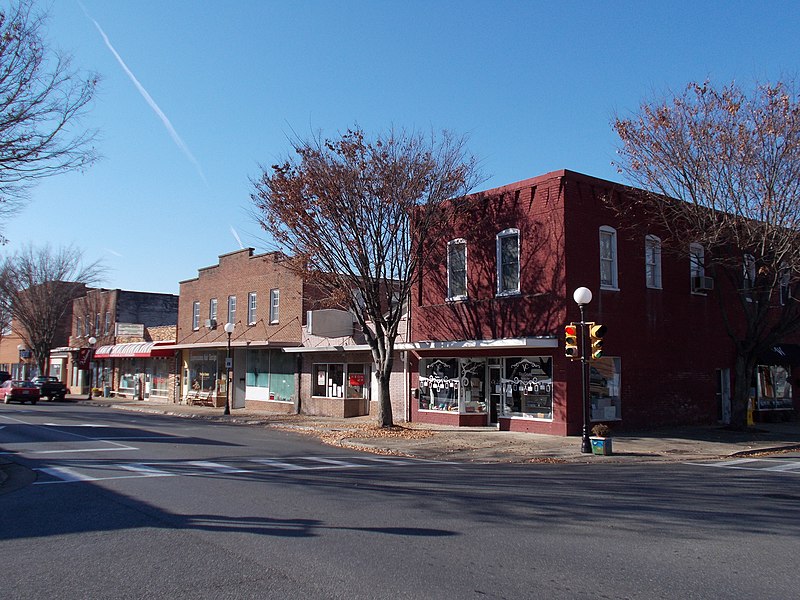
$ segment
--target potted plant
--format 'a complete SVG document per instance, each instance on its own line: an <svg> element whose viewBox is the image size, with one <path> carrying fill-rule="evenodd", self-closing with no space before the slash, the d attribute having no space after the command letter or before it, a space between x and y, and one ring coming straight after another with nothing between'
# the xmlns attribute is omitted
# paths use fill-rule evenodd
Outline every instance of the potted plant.
<svg viewBox="0 0 800 600"><path fill-rule="evenodd" d="M601 423L593 426L591 431L593 435L590 438L593 454L598 455L612 455L612 445L611 430L608 425Z"/></svg>

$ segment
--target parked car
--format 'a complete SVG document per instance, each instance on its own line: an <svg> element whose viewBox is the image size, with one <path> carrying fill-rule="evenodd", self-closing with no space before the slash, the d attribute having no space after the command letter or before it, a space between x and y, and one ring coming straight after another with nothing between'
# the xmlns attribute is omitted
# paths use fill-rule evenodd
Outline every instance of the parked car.
<svg viewBox="0 0 800 600"><path fill-rule="evenodd" d="M32 382L19 380L9 380L0 385L0 400L7 404L13 401L17 401L21 403L28 402L35 405L40 398L40 390Z"/></svg>
<svg viewBox="0 0 800 600"><path fill-rule="evenodd" d="M52 376L37 376L30 381L40 390L40 398L48 398L50 401L63 400L68 392L67 386L56 377Z"/></svg>

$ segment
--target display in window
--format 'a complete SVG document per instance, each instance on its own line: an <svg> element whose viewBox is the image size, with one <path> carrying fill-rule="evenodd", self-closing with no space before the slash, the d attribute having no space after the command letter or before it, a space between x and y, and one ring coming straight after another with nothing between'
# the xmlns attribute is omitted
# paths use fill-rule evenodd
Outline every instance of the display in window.
<svg viewBox="0 0 800 600"><path fill-rule="evenodd" d="M458 399L460 384L460 380L458 376L458 359L434 359L425 361L421 364L425 374L420 376L420 385L422 393L420 395L420 410L458 411Z"/></svg>
<svg viewBox="0 0 800 600"><path fill-rule="evenodd" d="M552 357L520 357L520 358L505 358L505 376L499 380L500 393L502 398L502 413L509 416L518 415L546 419L552 419Z"/></svg>
<svg viewBox="0 0 800 600"><path fill-rule="evenodd" d="M782 366L770 366L760 365L757 369L757 385L758 389L757 410L784 410L793 408L792 393L788 370Z"/></svg>
<svg viewBox="0 0 800 600"><path fill-rule="evenodd" d="M592 360L590 364L589 381L589 391L591 402L591 421L599 421L618 420L622 418L621 412L620 381L620 357L604 357L599 359Z"/></svg>

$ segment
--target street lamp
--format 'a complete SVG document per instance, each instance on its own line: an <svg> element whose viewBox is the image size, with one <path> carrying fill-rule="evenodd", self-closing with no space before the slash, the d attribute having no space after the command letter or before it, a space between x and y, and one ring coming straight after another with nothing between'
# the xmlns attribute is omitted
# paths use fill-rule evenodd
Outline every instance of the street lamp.
<svg viewBox="0 0 800 600"><path fill-rule="evenodd" d="M20 379L25 380L25 363L23 359L23 353L28 349L24 344L20 344L17 346L19 354L19 364L18 375Z"/></svg>
<svg viewBox="0 0 800 600"><path fill-rule="evenodd" d="M88 400L91 400L92 396L92 366L94 350L94 347L97 341L97 339L93 336L88 338L89 349L87 358L88 364L87 374L89 382L88 391Z"/></svg>
<svg viewBox="0 0 800 600"><path fill-rule="evenodd" d="M235 328L235 324L227 321L224 326L224 330L227 335L227 350L225 367L226 373L226 400L224 412L224 415L230 415L230 383L231 379L230 374L232 364L231 363L231 336Z"/></svg>
<svg viewBox="0 0 800 600"><path fill-rule="evenodd" d="M573 294L573 299L578 305L580 312L581 346L582 386L582 400L583 422L581 449L581 453L592 453L591 442L589 436L589 415L590 405L589 390L587 385L587 381L589 377L589 370L587 340L588 336L584 312L584 307L592 301L592 291L585 287L578 287Z"/></svg>

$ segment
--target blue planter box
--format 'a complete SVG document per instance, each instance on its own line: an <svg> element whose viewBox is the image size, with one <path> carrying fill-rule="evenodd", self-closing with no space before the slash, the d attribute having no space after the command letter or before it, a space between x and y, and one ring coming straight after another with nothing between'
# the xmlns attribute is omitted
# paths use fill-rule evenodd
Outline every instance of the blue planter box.
<svg viewBox="0 0 800 600"><path fill-rule="evenodd" d="M592 453L596 455L612 455L612 438L603 438L593 437L590 438L592 449Z"/></svg>

